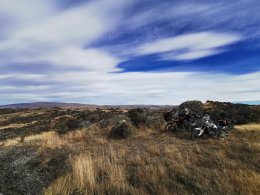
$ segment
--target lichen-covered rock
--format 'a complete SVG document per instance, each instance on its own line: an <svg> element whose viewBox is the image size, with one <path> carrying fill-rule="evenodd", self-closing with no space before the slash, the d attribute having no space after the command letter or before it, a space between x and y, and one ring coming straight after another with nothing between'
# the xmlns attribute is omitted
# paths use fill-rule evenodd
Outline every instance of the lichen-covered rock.
<svg viewBox="0 0 260 195"><path fill-rule="evenodd" d="M69 154L65 149L49 149L39 154L39 153L36 149L27 147L13 147L10 149L0 149L0 168L1 172L0 177L0 193L7 195L16 194L26 194L31 195L38 194L42 194L42 190L50 184L54 180L63 174L68 170L69 166L67 165L66 160Z"/></svg>
<svg viewBox="0 0 260 195"><path fill-rule="evenodd" d="M184 110L182 109L188 108L190 110L191 114L196 114L200 116L202 116L204 112L204 110L203 103L200 101L192 100L194 101L188 101L184 102L178 106L179 111L180 110Z"/></svg>

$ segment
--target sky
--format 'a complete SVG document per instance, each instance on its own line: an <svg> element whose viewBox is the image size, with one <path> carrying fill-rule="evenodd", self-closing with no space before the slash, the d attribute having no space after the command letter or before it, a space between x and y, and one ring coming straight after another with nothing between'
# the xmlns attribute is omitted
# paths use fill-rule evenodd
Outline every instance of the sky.
<svg viewBox="0 0 260 195"><path fill-rule="evenodd" d="M178 104L187 100L208 100L255 103L260 104L260 0L127 0L0 0L0 104L6 104L26 102L67 102L108 105L121 104L153 104L157 105L170 104Z"/></svg>

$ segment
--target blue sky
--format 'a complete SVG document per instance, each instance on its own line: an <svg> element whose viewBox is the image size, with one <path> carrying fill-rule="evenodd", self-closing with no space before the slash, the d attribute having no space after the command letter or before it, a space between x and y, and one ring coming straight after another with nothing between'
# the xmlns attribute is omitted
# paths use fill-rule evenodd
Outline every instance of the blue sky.
<svg viewBox="0 0 260 195"><path fill-rule="evenodd" d="M204 101L209 100L241 102L260 102L260 3L256 0L160 0L28 0L0 0L0 104L6 104L24 102L46 101L73 102L100 104L178 104L184 101L196 99Z"/></svg>

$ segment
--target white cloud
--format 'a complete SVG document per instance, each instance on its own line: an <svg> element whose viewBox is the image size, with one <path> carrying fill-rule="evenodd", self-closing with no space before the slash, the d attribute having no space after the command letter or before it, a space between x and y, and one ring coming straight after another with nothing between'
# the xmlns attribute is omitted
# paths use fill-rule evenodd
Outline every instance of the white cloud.
<svg viewBox="0 0 260 195"><path fill-rule="evenodd" d="M39 99L44 99L50 101L58 101L77 102L101 104L178 104L183 101L196 99L204 101L208 100L229 101L247 101L260 99L259 89L260 81L259 83L260 72L244 75L237 76L225 74L214 74L190 72L150 73L124 73L118 74L112 73L76 72L65 73L49 75L37 79L43 81L39 90L31 86L21 87L8 92L8 102L16 101L17 97L27 98L32 101L39 101ZM27 76L22 79L26 80L35 79L34 76L30 77ZM0 102L6 101L5 95L0 97ZM5 94L4 90L0 91Z"/></svg>
<svg viewBox="0 0 260 195"><path fill-rule="evenodd" d="M0 2L0 13L4 16L9 17L13 23L12 25L16 26L17 28L21 28L30 25L34 23L39 23L40 21L38 20L43 20L53 15L57 12L57 10L54 6L54 4L55 0L43 0L45 1L39 0L17 0L7 1L3 0L1 1Z"/></svg>
<svg viewBox="0 0 260 195"><path fill-rule="evenodd" d="M20 39L24 41L32 41L46 44L50 44L55 46L74 45L83 46L88 43L94 40L104 33L114 27L114 22L112 17L106 19L105 13L98 12L98 8L96 4L92 5L87 5L80 7L73 8L66 11L57 15L42 23L22 31L17 34L17 39Z"/></svg>
<svg viewBox="0 0 260 195"><path fill-rule="evenodd" d="M213 55L215 55L222 52L222 50L213 49L210 49L206 50L199 50L184 52L180 54L170 53L160 55L162 56L161 58L165 60L181 60L179 61L186 60L192 60L201 58L206 57Z"/></svg>
<svg viewBox="0 0 260 195"><path fill-rule="evenodd" d="M235 34L222 33L212 32L201 32L197 33L193 33L181 35L169 38L161 39L157 40L153 42L144 44L140 46L136 49L135 53L142 54L148 54L163 53L162 58L166 59L164 58L179 60L186 60L197 59L220 53L221 51L219 48L236 42L242 39L239 35ZM165 52L169 52L166 55Z"/></svg>
<svg viewBox="0 0 260 195"><path fill-rule="evenodd" d="M80 67L88 69L92 71L105 72L113 71L117 71L120 70L116 68L116 66L119 62L120 61L111 55L103 51L96 49L90 49L68 48L64 48L58 53L51 54L43 57L43 59L50 61L50 63L55 64L60 64L65 66L74 67Z"/></svg>
<svg viewBox="0 0 260 195"><path fill-rule="evenodd" d="M4 75L0 75L0 80L3 79L15 79L30 80L40 80L46 77L44 76L46 75L40 74L2 74Z"/></svg>
<svg viewBox="0 0 260 195"><path fill-rule="evenodd" d="M59 11L51 0L44 1L38 0L35 1L31 0L15 0L15 3L9 3L6 1L0 3L5 9L0 8L0 13L2 12L6 15L8 15L13 18L14 24L18 24L19 28L15 29L15 30L11 37L0 44L0 49L8 48L12 47L24 49L29 49L38 45L41 46L49 46L47 49L66 46L73 46L84 47L101 36L103 34L113 29L118 25L122 12L128 5L134 1L125 2L122 0L104 0L90 1L80 6L70 8L63 11ZM35 21L37 22L31 22L31 20Z"/></svg>
<svg viewBox="0 0 260 195"><path fill-rule="evenodd" d="M217 4L214 5L205 3L204 4L197 2L196 3L190 2L186 2L184 1L180 3L176 1L177 2L167 1L169 2L165 1L164 2L160 2L160 4L158 5L149 7L145 10L134 15L125 22L126 29L127 28L136 28L160 21L171 20L173 24L175 24L179 22L183 22L183 18L198 15L209 12L209 11L216 10Z"/></svg>
<svg viewBox="0 0 260 195"><path fill-rule="evenodd" d="M87 70L94 71L109 72L118 70L116 67L120 60L105 51L98 49L94 49L88 48L88 45L105 33L113 29L118 25L121 14L125 7L134 1L126 2L122 0L105 0L91 1L82 5L67 9L61 12L54 8L55 3L49 0L45 2L41 1L23 0L25 1L17 1L16 4L5 2L0 3L4 7L0 8L0 13L2 12L13 17L15 23L19 24L6 40L0 41L0 52L7 53L8 57L0 58L1 64L34 63L44 62L56 66L64 66L74 68L83 68ZM39 22L34 24L34 19ZM22 4L27 5L23 9ZM27 19L27 17L32 19Z"/></svg>
<svg viewBox="0 0 260 195"><path fill-rule="evenodd" d="M99 49L83 49L76 47L64 47L66 48L61 48L60 50L49 52L47 52L38 56L32 56L31 58L27 57L26 58L22 57L15 60L19 60L19 62L28 63L28 62L32 63L36 63L40 61L50 64L58 66L78 68L81 68L89 71L102 72L107 72L118 71L121 69L117 68L116 69L117 64L121 61L117 58L106 52Z"/></svg>

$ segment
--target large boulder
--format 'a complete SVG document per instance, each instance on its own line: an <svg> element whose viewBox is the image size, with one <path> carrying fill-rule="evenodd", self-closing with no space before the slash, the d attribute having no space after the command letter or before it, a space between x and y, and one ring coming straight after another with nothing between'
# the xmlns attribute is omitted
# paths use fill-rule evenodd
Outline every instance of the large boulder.
<svg viewBox="0 0 260 195"><path fill-rule="evenodd" d="M43 189L50 185L51 182L59 177L70 168L66 161L69 155L69 153L66 149L62 148L58 149L49 149L43 150L39 153L34 147L21 147L15 146L8 149L0 148L0 168L1 172L0 177L0 194L26 194L28 195L43 194Z"/></svg>
<svg viewBox="0 0 260 195"><path fill-rule="evenodd" d="M183 102L183 103L179 105L178 109L181 110L186 109L184 108L188 108L190 110L191 114L196 114L200 116L202 116L204 111L203 104L201 101L192 100L194 101L189 101Z"/></svg>

